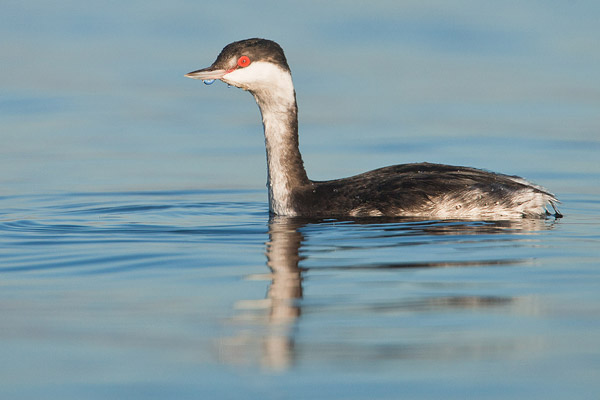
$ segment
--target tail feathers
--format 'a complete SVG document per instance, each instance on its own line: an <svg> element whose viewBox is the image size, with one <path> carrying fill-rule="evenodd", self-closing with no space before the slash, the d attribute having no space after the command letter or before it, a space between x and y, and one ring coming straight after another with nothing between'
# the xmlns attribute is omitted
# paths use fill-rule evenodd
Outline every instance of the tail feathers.
<svg viewBox="0 0 600 400"><path fill-rule="evenodd" d="M545 212L547 216L552 216L555 218L562 218L563 214L559 211L557 207L557 203L560 203L553 195L552 198L548 199L547 205L548 204L552 207L553 212L549 211L547 207L545 207Z"/></svg>

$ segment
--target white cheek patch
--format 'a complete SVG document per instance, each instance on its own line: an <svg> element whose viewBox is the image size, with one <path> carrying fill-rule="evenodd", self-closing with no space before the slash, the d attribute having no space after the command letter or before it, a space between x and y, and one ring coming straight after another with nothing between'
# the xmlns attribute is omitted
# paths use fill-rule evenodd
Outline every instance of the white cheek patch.
<svg viewBox="0 0 600 400"><path fill-rule="evenodd" d="M286 71L273 63L257 61L252 63L247 67L239 67L233 71L227 74L223 77L223 81L234 86L242 88L246 90L259 90L269 88L276 88L287 91L293 90L293 86L289 71Z"/></svg>

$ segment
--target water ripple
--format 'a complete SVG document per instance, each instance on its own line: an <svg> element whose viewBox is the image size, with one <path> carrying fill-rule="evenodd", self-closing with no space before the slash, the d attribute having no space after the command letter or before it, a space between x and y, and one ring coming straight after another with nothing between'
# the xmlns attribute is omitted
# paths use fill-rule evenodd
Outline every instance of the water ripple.
<svg viewBox="0 0 600 400"><path fill-rule="evenodd" d="M176 265L181 268L223 264L223 247L232 246L243 248L249 246L263 246L267 228L265 221L268 215L264 203L241 200L249 195L244 191L217 192L169 192L101 194L82 194L6 197L0 198L0 250L3 260L0 268L2 272L60 271L78 274L88 272L115 272L162 266ZM218 197L232 198L232 201L215 201Z"/></svg>

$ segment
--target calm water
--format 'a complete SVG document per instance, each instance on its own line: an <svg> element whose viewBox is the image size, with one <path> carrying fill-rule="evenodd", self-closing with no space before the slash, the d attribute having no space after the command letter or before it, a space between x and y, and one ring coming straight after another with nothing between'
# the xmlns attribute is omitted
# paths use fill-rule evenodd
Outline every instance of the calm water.
<svg viewBox="0 0 600 400"><path fill-rule="evenodd" d="M287 4L279 2L229 3L210 6L188 1L160 2L50 3L29 1L4 4L1 16L0 151L0 398L15 399L239 399L313 399L482 398L598 399L600 393L600 53L598 47L600 7L595 3L520 2L496 3L348 2ZM509 221L343 220L270 219L266 202L264 148L257 107L247 93L217 83L209 87L182 77L184 73L210 64L225 43L255 35L275 39L284 46L294 75L300 109L301 145L309 175L315 179L342 177L393 163L426 161L476 166L524 176L551 189L562 201L563 219Z"/></svg>

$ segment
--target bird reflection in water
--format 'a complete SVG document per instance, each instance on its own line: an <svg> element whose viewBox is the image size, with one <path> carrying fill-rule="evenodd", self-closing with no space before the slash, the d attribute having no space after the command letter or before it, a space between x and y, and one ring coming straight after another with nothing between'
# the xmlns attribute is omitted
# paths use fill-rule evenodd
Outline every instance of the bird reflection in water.
<svg viewBox="0 0 600 400"><path fill-rule="evenodd" d="M294 324L301 312L299 301L303 296L302 277L299 267L300 256L299 251L303 238L298 228L302 225L287 218L274 217L269 224L269 240L266 245L267 264L272 273L272 281L268 291L268 298L270 302L268 322L271 327L270 333L264 344L264 353L263 362L270 367L280 368L288 366L293 358L293 347L292 332Z"/></svg>
<svg viewBox="0 0 600 400"><path fill-rule="evenodd" d="M263 366L275 370L287 369L294 361L294 327L301 313L299 301L303 297L302 276L299 266L300 257L299 252L303 238L300 229L306 223L293 218L273 216L269 223L269 239L266 245L267 264L271 273L267 275L252 275L247 278L251 280L270 280L266 300L244 300L237 303L236 308L243 311L244 315L238 315L235 320L259 322L262 327L257 338L255 329L244 329L240 331L238 337L222 342L220 353L222 360L236 364L254 364L256 359L260 359ZM267 315L256 316L256 311L266 311ZM258 349L261 354L255 354Z"/></svg>
<svg viewBox="0 0 600 400"><path fill-rule="evenodd" d="M254 365L258 362L270 370L284 370L292 366L298 356L295 344L295 332L301 320L303 291L303 275L311 269L298 266L303 258L300 253L306 235L311 236L314 227L327 229L345 227L356 230L365 229L360 247L374 252L370 263L358 262L348 265L322 265L310 267L320 270L379 270L452 267L517 265L530 263L530 259L508 259L416 262L406 261L376 263L377 248L381 245L380 237L410 239L409 244L398 239L394 246L418 245L427 244L427 237L433 238L445 235L453 236L447 240L458 243L466 241L472 235L479 235L487 240L516 241L527 239L519 236L533 234L537 231L551 229L555 222L541 219L525 219L514 221L479 222L475 221L434 221L365 219L350 221L334 221L312 220L273 216L269 223L269 239L266 245L267 264L271 274L249 276L248 280L270 280L265 300L242 300L237 303L236 330L234 336L221 341L220 352L222 361L229 363ZM387 302L376 304L362 304L358 303L338 305L332 304L332 308L349 307L354 311L381 312L395 311L412 313L433 310L470 309L511 305L517 298L494 295L444 295L435 296L429 295L415 298L391 299ZM350 358L353 353L364 356L369 354L368 343L359 348L338 343L336 349L321 349L323 356L343 353ZM423 349L417 350L404 348L396 354L398 358L415 357L415 350L422 353ZM334 243L319 243L318 246L331 246L336 251L345 248ZM473 344L472 352L481 352L480 345ZM500 234L509 235L498 240ZM309 258L310 248L305 250ZM307 352L309 346L304 346Z"/></svg>

